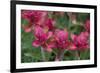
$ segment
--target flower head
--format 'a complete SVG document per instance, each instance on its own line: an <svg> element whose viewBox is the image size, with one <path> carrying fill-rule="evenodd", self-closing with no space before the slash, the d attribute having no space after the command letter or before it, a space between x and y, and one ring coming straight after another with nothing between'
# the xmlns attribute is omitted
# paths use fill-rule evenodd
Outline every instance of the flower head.
<svg viewBox="0 0 100 73"><path fill-rule="evenodd" d="M55 35L56 44L57 48L66 49L69 43L68 40L68 32L63 30L57 30L56 29L55 33L54 37Z"/></svg>
<svg viewBox="0 0 100 73"><path fill-rule="evenodd" d="M26 32L30 32L32 28L32 26L37 26L38 25L43 26L47 18L47 12L45 11L41 11L27 10L23 10L21 14L21 18L24 19L28 21L28 24L26 25L22 25L22 27L25 31Z"/></svg>
<svg viewBox="0 0 100 73"><path fill-rule="evenodd" d="M71 44L70 50L80 50L89 48L89 42L88 38L89 40L89 36L88 32L82 32L78 35L71 34L72 43Z"/></svg>
<svg viewBox="0 0 100 73"><path fill-rule="evenodd" d="M38 26L37 25L34 29L34 36L37 38L33 41L32 45L35 47L39 47L40 46L47 50L47 51L51 51L51 46L50 45L52 44L48 43L48 42L51 37L52 37L53 33L48 31L49 32L45 32L45 31L42 27Z"/></svg>

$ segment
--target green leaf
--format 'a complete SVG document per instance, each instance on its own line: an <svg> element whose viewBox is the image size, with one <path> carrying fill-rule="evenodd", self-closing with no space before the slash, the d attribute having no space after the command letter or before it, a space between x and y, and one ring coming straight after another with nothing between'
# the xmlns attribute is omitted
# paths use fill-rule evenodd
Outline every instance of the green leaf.
<svg viewBox="0 0 100 73"><path fill-rule="evenodd" d="M64 28L68 28L69 26L69 20L66 14L63 15L65 16L60 17L62 16L57 16L56 20L56 24L57 28L64 29Z"/></svg>
<svg viewBox="0 0 100 73"><path fill-rule="evenodd" d="M83 60L90 59L90 50L83 50L85 51L81 51L80 54L80 59Z"/></svg>
<svg viewBox="0 0 100 73"><path fill-rule="evenodd" d="M88 13L77 13L77 19L78 21L83 23L88 19L90 19L90 14Z"/></svg>
<svg viewBox="0 0 100 73"><path fill-rule="evenodd" d="M73 60L77 60L76 56L75 55L75 51L67 51L64 55L64 59L65 61L68 60L66 61Z"/></svg>
<svg viewBox="0 0 100 73"><path fill-rule="evenodd" d="M71 27L70 25L70 32L74 33L75 34L79 34L84 31L86 30L84 29L83 25L77 24L74 25L74 23Z"/></svg>
<svg viewBox="0 0 100 73"><path fill-rule="evenodd" d="M21 24L26 25L29 23L27 20L23 19L21 19Z"/></svg>

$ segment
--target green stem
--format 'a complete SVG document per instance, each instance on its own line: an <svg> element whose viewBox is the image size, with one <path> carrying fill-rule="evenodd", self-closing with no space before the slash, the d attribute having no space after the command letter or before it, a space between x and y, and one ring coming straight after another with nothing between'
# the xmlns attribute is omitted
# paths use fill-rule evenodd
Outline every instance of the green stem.
<svg viewBox="0 0 100 73"><path fill-rule="evenodd" d="M80 55L79 51L76 51L75 56L76 54L77 59L80 60Z"/></svg>
<svg viewBox="0 0 100 73"><path fill-rule="evenodd" d="M42 60L45 61L46 61L45 52L43 48L41 46L41 52Z"/></svg>

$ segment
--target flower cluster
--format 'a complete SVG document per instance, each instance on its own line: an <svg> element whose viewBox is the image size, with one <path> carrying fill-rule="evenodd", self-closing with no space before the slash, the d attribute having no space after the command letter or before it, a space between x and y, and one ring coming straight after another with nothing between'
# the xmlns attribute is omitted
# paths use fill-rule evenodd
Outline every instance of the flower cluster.
<svg viewBox="0 0 100 73"><path fill-rule="evenodd" d="M55 19L51 17L49 17L50 12L44 11L38 11L32 10L34 11L30 10L32 11L28 10L22 10L21 15L22 19L24 19L28 21L28 24L27 25L23 25L22 23L22 28L23 28L25 32L32 32L32 33L35 38L32 43L32 46L35 47L42 47L45 51L52 52L53 49L64 50L81 50L88 49L89 47L89 41L90 27L90 23L89 19L87 19L83 26L83 27L85 30L86 31L82 31L80 34L76 34L69 32L70 31L66 29L68 28L66 27L62 29L58 28L57 27L56 23L57 24ZM64 16L64 12L51 12L52 16L54 13L55 15Z"/></svg>

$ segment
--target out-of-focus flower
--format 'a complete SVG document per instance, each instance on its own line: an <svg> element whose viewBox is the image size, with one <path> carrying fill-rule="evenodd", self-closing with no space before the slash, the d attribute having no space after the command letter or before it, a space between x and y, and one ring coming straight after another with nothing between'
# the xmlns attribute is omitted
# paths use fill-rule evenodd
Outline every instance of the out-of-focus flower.
<svg viewBox="0 0 100 73"><path fill-rule="evenodd" d="M45 11L37 11L33 10L27 11L29 10L23 10L21 14L21 17L24 19L28 20L30 22L28 23L40 25L43 24L47 16L47 12Z"/></svg>
<svg viewBox="0 0 100 73"><path fill-rule="evenodd" d="M41 25L41 27L44 23L46 21L48 12L44 11L34 11L34 24L39 25Z"/></svg>
<svg viewBox="0 0 100 73"><path fill-rule="evenodd" d="M72 50L77 50L88 49L89 47L89 36L88 32L82 32L78 35L71 34L71 37L72 41L69 49Z"/></svg>
<svg viewBox="0 0 100 73"><path fill-rule="evenodd" d="M26 25L22 24L22 28L23 28L25 32L30 32L31 30L32 25L33 21L33 11L26 10L22 10L21 13L21 18L28 21L28 24Z"/></svg>
<svg viewBox="0 0 100 73"><path fill-rule="evenodd" d="M33 28L31 27L37 25L43 26L47 18L47 12L45 11L36 11L30 10L32 11L24 10L23 10L21 14L21 18L27 20L28 22L28 24L27 25L23 25L21 26L25 28L24 29L27 33L27 30L31 29L30 30Z"/></svg>
<svg viewBox="0 0 100 73"><path fill-rule="evenodd" d="M25 19L30 22L33 22L33 18L34 14L33 16L33 11L27 10L22 10L21 13L21 18L24 19Z"/></svg>
<svg viewBox="0 0 100 73"><path fill-rule="evenodd" d="M90 20L86 20L85 25L85 27L86 31L90 33Z"/></svg>

